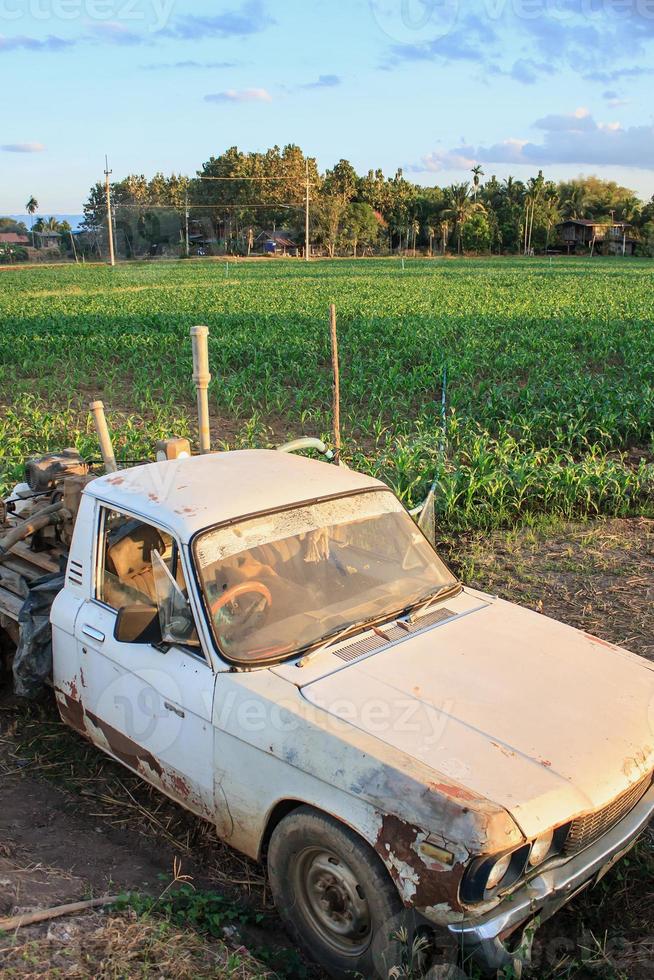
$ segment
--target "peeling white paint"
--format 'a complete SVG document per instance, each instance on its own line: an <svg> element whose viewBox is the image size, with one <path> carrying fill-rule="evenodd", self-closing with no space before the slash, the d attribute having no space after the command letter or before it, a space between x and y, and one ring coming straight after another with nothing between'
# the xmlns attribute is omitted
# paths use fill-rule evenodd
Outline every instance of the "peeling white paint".
<svg viewBox="0 0 654 980"><path fill-rule="evenodd" d="M396 855L391 852L388 857L387 863L394 873L394 878L402 899L407 904L411 904L420 881L418 873L407 863L399 859Z"/></svg>

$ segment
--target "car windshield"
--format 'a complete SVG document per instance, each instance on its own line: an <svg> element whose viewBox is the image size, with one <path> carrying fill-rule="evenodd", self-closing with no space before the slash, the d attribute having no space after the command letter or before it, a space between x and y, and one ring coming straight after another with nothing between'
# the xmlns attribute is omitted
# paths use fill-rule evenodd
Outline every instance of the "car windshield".
<svg viewBox="0 0 654 980"><path fill-rule="evenodd" d="M252 518L204 532L196 539L194 553L205 602L218 647L232 661L248 664L277 660L298 653L355 624L383 621L428 597L456 586L456 581L391 491L372 491Z"/></svg>

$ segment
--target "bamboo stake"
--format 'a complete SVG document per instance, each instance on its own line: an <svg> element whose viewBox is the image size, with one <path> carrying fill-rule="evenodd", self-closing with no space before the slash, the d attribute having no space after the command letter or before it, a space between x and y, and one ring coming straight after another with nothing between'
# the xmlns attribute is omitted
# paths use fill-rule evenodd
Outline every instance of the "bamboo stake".
<svg viewBox="0 0 654 980"><path fill-rule="evenodd" d="M334 448L334 460L336 464L340 464L341 437L340 428L340 387L339 368L338 345L336 321L336 309L334 304L330 304L330 323L331 345L333 376L333 426Z"/></svg>
<svg viewBox="0 0 654 980"><path fill-rule="evenodd" d="M69 915L89 909L117 902L119 895L98 898L66 904L50 908L22 914L7 918L0 919L0 931L10 931L28 925L34 924L58 917Z"/></svg>

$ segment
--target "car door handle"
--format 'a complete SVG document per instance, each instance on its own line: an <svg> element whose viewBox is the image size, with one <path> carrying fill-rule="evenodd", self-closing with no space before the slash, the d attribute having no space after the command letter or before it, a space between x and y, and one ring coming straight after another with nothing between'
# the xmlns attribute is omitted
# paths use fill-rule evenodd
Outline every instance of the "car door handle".
<svg viewBox="0 0 654 980"><path fill-rule="evenodd" d="M163 705L165 709L176 714L181 718L185 718L185 714L183 710L168 702L164 701Z"/></svg>
<svg viewBox="0 0 654 980"><path fill-rule="evenodd" d="M101 643L105 641L105 634L91 626L87 624L84 624L81 629L81 630L84 635Z"/></svg>

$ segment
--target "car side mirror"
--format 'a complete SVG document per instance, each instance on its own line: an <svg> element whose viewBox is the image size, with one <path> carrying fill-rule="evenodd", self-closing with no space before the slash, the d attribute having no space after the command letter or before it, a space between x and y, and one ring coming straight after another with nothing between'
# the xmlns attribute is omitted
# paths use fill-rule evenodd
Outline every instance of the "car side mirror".
<svg viewBox="0 0 654 980"><path fill-rule="evenodd" d="M151 605L137 604L123 607L118 612L114 629L114 637L116 641L124 643L146 643L155 644L163 642L157 606Z"/></svg>

